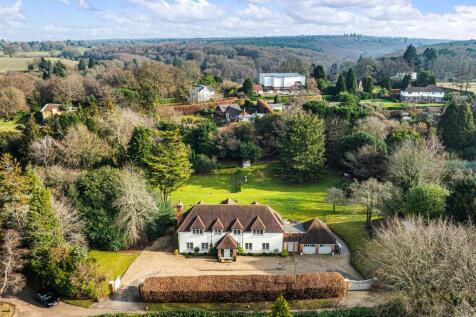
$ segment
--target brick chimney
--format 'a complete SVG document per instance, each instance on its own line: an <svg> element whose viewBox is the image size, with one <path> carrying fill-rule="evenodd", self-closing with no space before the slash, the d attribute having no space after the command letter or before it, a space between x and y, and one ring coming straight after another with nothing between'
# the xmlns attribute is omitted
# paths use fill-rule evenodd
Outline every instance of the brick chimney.
<svg viewBox="0 0 476 317"><path fill-rule="evenodd" d="M183 210L184 206L182 202L180 200L176 206L176 216L177 226L182 222L183 218Z"/></svg>

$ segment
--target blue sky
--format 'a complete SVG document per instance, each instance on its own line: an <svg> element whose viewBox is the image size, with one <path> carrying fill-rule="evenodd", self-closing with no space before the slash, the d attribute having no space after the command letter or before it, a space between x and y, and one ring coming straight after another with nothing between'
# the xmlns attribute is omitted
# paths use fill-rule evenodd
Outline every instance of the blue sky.
<svg viewBox="0 0 476 317"><path fill-rule="evenodd" d="M271 36L278 35L359 33L369 35L456 39L476 39L476 0L340 0L81 0L0 0L0 38L11 40L47 40L125 38L180 37Z"/></svg>

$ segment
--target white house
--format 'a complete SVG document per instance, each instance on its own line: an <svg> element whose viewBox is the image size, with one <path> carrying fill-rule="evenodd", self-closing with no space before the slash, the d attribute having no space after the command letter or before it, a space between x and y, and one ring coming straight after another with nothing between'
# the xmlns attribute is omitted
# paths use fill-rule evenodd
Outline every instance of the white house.
<svg viewBox="0 0 476 317"><path fill-rule="evenodd" d="M415 81L417 78L417 73L415 72L400 72L398 73L392 77L391 78L391 79L396 80L403 80L405 76L409 75L412 81Z"/></svg>
<svg viewBox="0 0 476 317"><path fill-rule="evenodd" d="M445 93L444 89L441 88L434 85L430 85L426 87L410 87L405 90L401 91L401 101L404 102L430 103L431 102L444 102Z"/></svg>
<svg viewBox="0 0 476 317"><path fill-rule="evenodd" d="M316 219L297 225L290 226L285 224L281 216L269 206L256 203L248 205L240 205L228 198L220 204L210 205L201 202L191 207L183 218L183 206L180 202L177 206L178 238L178 249L181 254L194 253L209 253L213 247L217 250L219 260L235 260L239 249L251 254L274 253L280 253L284 250L306 254L331 254L337 251L337 242L335 237L325 224Z"/></svg>
<svg viewBox="0 0 476 317"><path fill-rule="evenodd" d="M263 86L265 90L296 90L300 89L305 86L306 82L305 76L295 73L260 73L259 76L259 84Z"/></svg>
<svg viewBox="0 0 476 317"><path fill-rule="evenodd" d="M215 91L211 88L207 86L203 85L196 85L191 88L190 93L190 103L194 103L207 102L211 100L215 95Z"/></svg>

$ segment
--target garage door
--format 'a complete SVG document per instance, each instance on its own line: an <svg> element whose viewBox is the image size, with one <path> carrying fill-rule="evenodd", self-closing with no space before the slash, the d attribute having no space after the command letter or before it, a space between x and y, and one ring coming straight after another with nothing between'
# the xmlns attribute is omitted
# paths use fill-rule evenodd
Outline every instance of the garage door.
<svg viewBox="0 0 476 317"><path fill-rule="evenodd" d="M319 254L330 254L332 253L332 249L330 245L320 245L319 248Z"/></svg>
<svg viewBox="0 0 476 317"><path fill-rule="evenodd" d="M306 245L308 244L304 245L303 250L303 254L315 254L316 252L316 246L314 245Z"/></svg>

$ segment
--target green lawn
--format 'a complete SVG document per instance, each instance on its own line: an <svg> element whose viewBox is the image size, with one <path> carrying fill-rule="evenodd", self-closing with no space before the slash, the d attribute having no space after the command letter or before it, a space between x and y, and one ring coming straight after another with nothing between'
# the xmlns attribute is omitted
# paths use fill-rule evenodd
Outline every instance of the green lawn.
<svg viewBox="0 0 476 317"><path fill-rule="evenodd" d="M314 183L304 184L289 184L284 182L276 175L275 164L262 163L255 165L248 169L242 169L243 173L247 176L248 182L242 186L241 193L230 193L231 185L230 181L231 175L238 169L234 168L220 169L210 174L192 176L186 185L172 195L172 200L176 203L179 199L184 203L186 208L201 200L211 204L220 202L229 197L241 203L246 204L256 201L263 204L267 204L280 213L284 218L292 220L307 220L317 217L328 223L331 228L348 243L351 249L355 250L364 243L367 236L364 225L365 216L360 209L353 206L338 206L336 212L332 212L332 206L324 202L325 194L327 189L337 184L340 180L336 171L324 171L320 179Z"/></svg>
<svg viewBox="0 0 476 317"><path fill-rule="evenodd" d="M17 121L4 121L0 120L0 133L9 132L17 132L20 130L16 129L20 126L15 122Z"/></svg>
<svg viewBox="0 0 476 317"><path fill-rule="evenodd" d="M139 255L140 251L118 251L120 252L107 251L91 250L89 252L89 256L97 260L98 266L99 274L102 275L106 278L106 284L110 281L123 276L129 267Z"/></svg>
<svg viewBox="0 0 476 317"><path fill-rule="evenodd" d="M254 303L195 303L191 304L185 303L147 303L147 311L181 311L198 310L203 311L224 312L247 311L268 311L272 309L273 303L271 302L258 302ZM293 300L288 301L289 307L292 310L309 310L333 307L337 304L331 300L323 299L316 300Z"/></svg>
<svg viewBox="0 0 476 317"><path fill-rule="evenodd" d="M387 99L369 99L367 100L362 100L361 103L364 104L371 106L375 106L382 107L389 110L398 110L402 109L405 105L403 103L394 101L395 100ZM422 103L420 104L415 104L417 108L434 107L440 107L445 106L445 103Z"/></svg>
<svg viewBox="0 0 476 317"><path fill-rule="evenodd" d="M0 72L17 71L28 71L28 65L32 63L37 58L29 57L16 57L10 58L5 56L0 58ZM54 57L47 57L48 60L54 61L60 60L69 67L75 67L79 62L66 59L62 59Z"/></svg>

